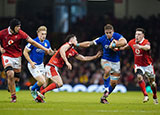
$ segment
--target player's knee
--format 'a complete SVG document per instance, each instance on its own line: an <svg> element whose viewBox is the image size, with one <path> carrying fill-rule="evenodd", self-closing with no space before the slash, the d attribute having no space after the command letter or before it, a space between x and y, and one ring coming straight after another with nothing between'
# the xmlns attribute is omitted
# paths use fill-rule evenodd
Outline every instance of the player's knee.
<svg viewBox="0 0 160 115"><path fill-rule="evenodd" d="M63 85L62 81L61 83L57 83L57 87L59 88L63 86Z"/></svg>
<svg viewBox="0 0 160 115"><path fill-rule="evenodd" d="M143 78L143 74L142 70L138 69L137 68L137 72L135 73L138 79L138 80L142 80Z"/></svg>
<svg viewBox="0 0 160 115"><path fill-rule="evenodd" d="M6 74L9 78L13 78L14 77L14 73L13 68L12 66L7 66L4 70Z"/></svg>

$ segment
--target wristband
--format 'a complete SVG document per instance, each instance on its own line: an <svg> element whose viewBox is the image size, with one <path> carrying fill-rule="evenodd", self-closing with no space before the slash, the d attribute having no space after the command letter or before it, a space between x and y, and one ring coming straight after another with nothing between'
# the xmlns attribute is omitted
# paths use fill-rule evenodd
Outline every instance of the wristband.
<svg viewBox="0 0 160 115"><path fill-rule="evenodd" d="M76 46L79 47L79 43L77 43Z"/></svg>

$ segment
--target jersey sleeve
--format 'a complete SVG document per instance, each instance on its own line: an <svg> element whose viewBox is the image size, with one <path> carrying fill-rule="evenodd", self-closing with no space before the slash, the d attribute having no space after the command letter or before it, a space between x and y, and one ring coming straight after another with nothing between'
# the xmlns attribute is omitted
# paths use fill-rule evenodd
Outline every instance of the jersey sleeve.
<svg viewBox="0 0 160 115"><path fill-rule="evenodd" d="M27 39L28 37L28 35L24 32L21 30L19 30L19 34L21 35L22 39Z"/></svg>
<svg viewBox="0 0 160 115"><path fill-rule="evenodd" d="M124 38L121 34L117 33L114 32L113 37L114 39L119 40L119 39Z"/></svg>
<svg viewBox="0 0 160 115"><path fill-rule="evenodd" d="M147 39L145 42L145 45L150 45L150 43Z"/></svg>
<svg viewBox="0 0 160 115"><path fill-rule="evenodd" d="M93 41L95 45L100 44L101 43L104 36L97 38L94 40Z"/></svg>
<svg viewBox="0 0 160 115"><path fill-rule="evenodd" d="M29 43L27 43L26 47L30 52L32 50L34 46Z"/></svg>
<svg viewBox="0 0 160 115"><path fill-rule="evenodd" d="M131 39L128 43L128 44L130 47L132 43Z"/></svg>

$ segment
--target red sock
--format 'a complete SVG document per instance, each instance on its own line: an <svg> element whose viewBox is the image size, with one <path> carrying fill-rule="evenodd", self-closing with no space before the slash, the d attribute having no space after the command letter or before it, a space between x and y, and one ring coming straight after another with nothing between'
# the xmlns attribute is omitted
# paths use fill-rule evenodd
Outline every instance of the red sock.
<svg viewBox="0 0 160 115"><path fill-rule="evenodd" d="M41 92L44 88L42 85L40 88L40 90Z"/></svg>
<svg viewBox="0 0 160 115"><path fill-rule="evenodd" d="M55 83L51 83L50 85L41 91L41 94L43 94L47 92L56 88L57 87Z"/></svg>
<svg viewBox="0 0 160 115"><path fill-rule="evenodd" d="M156 96L157 90L157 86L153 87L152 85L151 87L153 94L153 98L156 99L157 99L157 94Z"/></svg>
<svg viewBox="0 0 160 115"><path fill-rule="evenodd" d="M139 82L139 85L144 95L144 96L148 96L147 92L146 91L145 84L144 80L143 80Z"/></svg>

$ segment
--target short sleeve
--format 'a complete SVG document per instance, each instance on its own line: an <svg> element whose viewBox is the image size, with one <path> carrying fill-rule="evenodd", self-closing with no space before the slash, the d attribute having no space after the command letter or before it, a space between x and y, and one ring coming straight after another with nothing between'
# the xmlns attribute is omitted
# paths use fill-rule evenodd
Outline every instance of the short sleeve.
<svg viewBox="0 0 160 115"><path fill-rule="evenodd" d="M128 43L129 46L131 46L132 41L131 39Z"/></svg>
<svg viewBox="0 0 160 115"><path fill-rule="evenodd" d="M27 43L26 47L29 51L33 49L31 48L35 47L29 43Z"/></svg>
<svg viewBox="0 0 160 115"><path fill-rule="evenodd" d="M27 39L28 37L28 36L24 31L20 30L19 33L21 35L22 39Z"/></svg>
<svg viewBox="0 0 160 115"><path fill-rule="evenodd" d="M105 39L105 35L104 35L100 37L95 39L94 41L93 39L93 41L95 45L100 44L102 43L103 39L104 37Z"/></svg>
<svg viewBox="0 0 160 115"><path fill-rule="evenodd" d="M114 32L113 37L114 39L119 40L119 39L124 38L121 34L117 33Z"/></svg>

